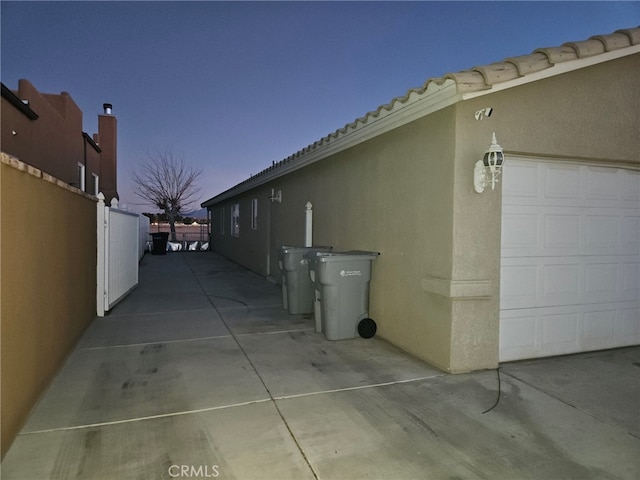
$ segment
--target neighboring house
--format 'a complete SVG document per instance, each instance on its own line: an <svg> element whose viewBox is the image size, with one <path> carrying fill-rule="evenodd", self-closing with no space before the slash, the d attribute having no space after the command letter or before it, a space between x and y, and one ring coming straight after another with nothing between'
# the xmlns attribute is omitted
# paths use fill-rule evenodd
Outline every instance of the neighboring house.
<svg viewBox="0 0 640 480"><path fill-rule="evenodd" d="M68 93L52 94L41 93L28 81L23 79L19 81L18 90L13 91L2 84L2 102L1 139L2 151L67 183L85 192L95 195L102 190L108 203L113 198L118 198L117 187L117 118L111 114L111 104L103 104L104 114L98 116L98 133L92 137L83 131L82 113Z"/></svg>
<svg viewBox="0 0 640 480"><path fill-rule="evenodd" d="M263 275L279 278L277 255L281 245L304 245L305 203L313 203L313 240L315 245L331 245L337 250L368 250L381 252L372 272L370 313L378 325L378 335L440 368L453 373L496 367L502 361L640 344L640 118L640 28L631 28L552 48L542 48L526 55L436 78L398 98L202 204L212 217L211 249ZM505 153L504 171L494 191L490 186L480 195L474 188L474 166L490 144L494 132Z"/></svg>

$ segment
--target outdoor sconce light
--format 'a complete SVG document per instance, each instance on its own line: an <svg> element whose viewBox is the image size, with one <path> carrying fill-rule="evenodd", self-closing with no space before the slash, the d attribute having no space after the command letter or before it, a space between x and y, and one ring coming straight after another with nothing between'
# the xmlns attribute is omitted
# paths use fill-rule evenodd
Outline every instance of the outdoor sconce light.
<svg viewBox="0 0 640 480"><path fill-rule="evenodd" d="M492 141L482 160L478 160L475 164L474 173L474 185L476 193L482 193L487 186L490 185L493 191L501 173L501 169L504 161L504 155L502 147L497 142L495 132L493 132Z"/></svg>
<svg viewBox="0 0 640 480"><path fill-rule="evenodd" d="M282 194L281 190L278 190L276 194L275 189L271 189L271 194L269 200L270 198L271 202L276 202L281 203L282 201Z"/></svg>

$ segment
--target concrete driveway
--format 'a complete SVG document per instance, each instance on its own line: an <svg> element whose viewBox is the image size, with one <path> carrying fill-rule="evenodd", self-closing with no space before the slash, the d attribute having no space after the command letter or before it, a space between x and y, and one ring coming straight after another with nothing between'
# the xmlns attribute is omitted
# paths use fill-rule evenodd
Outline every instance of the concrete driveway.
<svg viewBox="0 0 640 480"><path fill-rule="evenodd" d="M289 316L281 307L280 288L213 253L188 252L145 257L140 267L140 286L107 316L94 321L34 411L2 463L2 479L150 479L191 478L249 479L640 479L640 347L507 364L496 370L449 376L378 338L330 342L315 332L312 315Z"/></svg>

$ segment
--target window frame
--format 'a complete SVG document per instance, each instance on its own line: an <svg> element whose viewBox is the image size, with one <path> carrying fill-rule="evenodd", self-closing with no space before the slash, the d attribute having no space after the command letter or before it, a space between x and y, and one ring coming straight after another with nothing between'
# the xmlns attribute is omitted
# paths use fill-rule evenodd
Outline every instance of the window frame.
<svg viewBox="0 0 640 480"><path fill-rule="evenodd" d="M79 162L78 163L77 173L78 177L77 179L78 181L78 187L82 192L86 191L85 178L86 172L86 168L84 164Z"/></svg>
<svg viewBox="0 0 640 480"><path fill-rule="evenodd" d="M231 228L230 233L232 237L239 237L240 233L240 203L235 203L231 205L231 213L230 217L231 223Z"/></svg>
<svg viewBox="0 0 640 480"><path fill-rule="evenodd" d="M258 221L257 223L258 215L258 200L257 198L253 198L251 202L251 229L253 230L257 230L258 228Z"/></svg>

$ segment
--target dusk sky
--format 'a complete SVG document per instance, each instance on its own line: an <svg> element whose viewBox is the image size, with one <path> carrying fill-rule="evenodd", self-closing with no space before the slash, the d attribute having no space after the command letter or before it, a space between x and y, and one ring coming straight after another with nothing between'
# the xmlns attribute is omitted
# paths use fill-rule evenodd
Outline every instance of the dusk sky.
<svg viewBox="0 0 640 480"><path fill-rule="evenodd" d="M111 103L118 120L119 190L122 202L135 211L152 211L133 196L128 172L148 151L169 150L202 168L202 202L323 137L432 78L531 52L537 48L553 46L640 25L640 2L155 2L1 2L1 79L6 86L16 90L19 78L28 78L41 93L68 92L84 113L84 130L91 135L97 131L97 117L105 102Z"/></svg>

